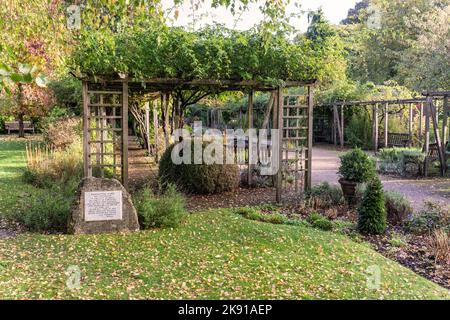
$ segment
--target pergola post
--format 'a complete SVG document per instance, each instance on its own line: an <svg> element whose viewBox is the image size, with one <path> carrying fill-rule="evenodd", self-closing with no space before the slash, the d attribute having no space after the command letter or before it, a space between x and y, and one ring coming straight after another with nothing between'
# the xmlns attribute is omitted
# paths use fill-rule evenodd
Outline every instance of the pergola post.
<svg viewBox="0 0 450 320"><path fill-rule="evenodd" d="M313 133L313 107L314 103L313 96L313 90L310 84L308 87L308 107L307 118L308 122L307 153L307 158L305 162L305 168L306 172L305 177L305 186L304 184L305 191L310 191L312 184L312 155Z"/></svg>
<svg viewBox="0 0 450 320"><path fill-rule="evenodd" d="M253 137L251 133L251 129L253 129L253 90L250 90L248 97L248 133L249 131L248 138L248 177L247 181L249 188L252 184L252 170L253 168L252 163L254 155L253 154Z"/></svg>
<svg viewBox="0 0 450 320"><path fill-rule="evenodd" d="M413 104L409 103L409 116L408 129L409 137L408 146L411 147L412 147L412 140L413 134L412 136L413 128L413 110L412 105Z"/></svg>
<svg viewBox="0 0 450 320"><path fill-rule="evenodd" d="M373 107L373 147L375 154L378 150L378 104L375 104Z"/></svg>
<svg viewBox="0 0 450 320"><path fill-rule="evenodd" d="M432 97L429 102L429 109L433 123L433 129L437 146L440 163L440 172L441 176L443 176L445 172L445 160L444 151L442 147L439 130L438 126L437 109L434 105L433 102Z"/></svg>
<svg viewBox="0 0 450 320"><path fill-rule="evenodd" d="M389 107L389 103L386 103L384 109L384 147L387 148L388 146L388 133L389 115L388 111Z"/></svg>
<svg viewBox="0 0 450 320"><path fill-rule="evenodd" d="M424 175L428 177L428 155L429 151L430 135L430 106L432 103L432 97L428 95L427 100L427 101L425 105L425 140L423 150L426 156L424 166Z"/></svg>
<svg viewBox="0 0 450 320"><path fill-rule="evenodd" d="M344 146L343 141L343 125L342 127L343 121L343 115L341 112L341 120L338 118L340 118L338 110L337 105L333 105L333 110L335 126L337 128L337 132L339 137L341 148L342 150ZM337 146L337 142L335 138L335 146ZM341 123L342 121L342 125Z"/></svg>
<svg viewBox="0 0 450 320"><path fill-rule="evenodd" d="M83 149L84 171L84 177L86 178L92 176L92 169L90 165L90 138L89 125L90 117L89 102L88 85L88 81L82 81L82 88L83 110Z"/></svg>
<svg viewBox="0 0 450 320"><path fill-rule="evenodd" d="M276 201L281 203L282 198L281 194L282 190L282 181L283 159L283 108L282 110L283 103L283 99L282 92L281 88L277 88L277 98L275 106L277 110L277 128L279 133L279 137L278 144L279 152L278 157L279 155L278 163L279 167L277 172L276 185Z"/></svg>
<svg viewBox="0 0 450 320"><path fill-rule="evenodd" d="M445 152L446 143L450 140L450 138L447 134L448 128L448 115L450 110L449 109L448 101L448 97L446 94L443 99L443 120L442 137L442 141L443 151Z"/></svg>
<svg viewBox="0 0 450 320"><path fill-rule="evenodd" d="M341 149L344 149L344 104L342 104L341 107L341 138L340 136L341 144Z"/></svg>
<svg viewBox="0 0 450 320"><path fill-rule="evenodd" d="M151 102L147 101L145 103L145 131L147 143L147 150L149 156L151 154L150 135L150 103Z"/></svg>
<svg viewBox="0 0 450 320"><path fill-rule="evenodd" d="M423 103L420 103L419 109L419 139L420 143L422 143L423 133Z"/></svg>
<svg viewBox="0 0 450 320"><path fill-rule="evenodd" d="M273 98L274 96L273 106L272 111L273 109L272 128L275 129L279 129L278 126L278 110L279 112L278 105L278 93L275 89L275 91L273 91ZM272 176L273 184L275 186L277 186L277 181L278 175L276 174ZM273 151L277 146L279 150L279 154L281 151L281 147L280 147L275 144L271 146ZM277 202L278 200L278 192L277 194ZM274 154L272 150L272 155Z"/></svg>
<svg viewBox="0 0 450 320"><path fill-rule="evenodd" d="M159 128L158 121L157 103L157 99L153 100L153 118L154 136L154 140L155 156L155 160L157 164L159 162L158 147L159 149L158 132L158 126Z"/></svg>
<svg viewBox="0 0 450 320"><path fill-rule="evenodd" d="M128 101L128 80L124 80L122 86L122 160L121 158L122 164L122 183L126 190L128 190Z"/></svg>
<svg viewBox="0 0 450 320"><path fill-rule="evenodd" d="M333 118L332 133L332 137L334 146L337 147L337 124L336 117L337 119L336 112L336 108L334 104L333 106Z"/></svg>

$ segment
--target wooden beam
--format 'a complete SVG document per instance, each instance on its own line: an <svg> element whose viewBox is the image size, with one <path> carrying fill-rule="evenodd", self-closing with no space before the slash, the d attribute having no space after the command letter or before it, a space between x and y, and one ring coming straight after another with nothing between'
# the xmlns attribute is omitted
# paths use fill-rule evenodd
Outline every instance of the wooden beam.
<svg viewBox="0 0 450 320"><path fill-rule="evenodd" d="M389 103L385 103L384 110L384 147L386 148L388 147L388 143L389 121L389 112L388 114L389 107Z"/></svg>
<svg viewBox="0 0 450 320"><path fill-rule="evenodd" d="M317 107L333 107L333 105L357 106L368 106L378 104L383 104L387 103L392 104L405 104L412 103L425 102L427 98L412 98L408 99L403 99L383 100L379 100L357 101L338 101L331 104L323 104L315 106Z"/></svg>
<svg viewBox="0 0 450 320"><path fill-rule="evenodd" d="M252 171L253 167L252 163L254 155L253 152L253 137L250 133L250 129L253 129L253 90L250 90L249 94L248 95L248 108L247 112L248 124L249 133L248 138L248 166L247 175L248 173L247 180L248 186L251 187L252 183Z"/></svg>
<svg viewBox="0 0 450 320"><path fill-rule="evenodd" d="M122 164L122 183L126 190L128 190L128 102L129 104L128 97L128 82L124 81L122 85L123 89L122 90L122 160L121 158Z"/></svg>
<svg viewBox="0 0 450 320"><path fill-rule="evenodd" d="M312 157L313 135L313 111L314 105L313 94L313 90L312 86L308 86L308 133L307 146L305 164L305 172L306 170L304 187L305 191L310 191L312 184Z"/></svg>
<svg viewBox="0 0 450 320"><path fill-rule="evenodd" d="M425 91L421 94L423 95L429 97L427 96L437 97L441 97L450 96L450 91Z"/></svg>
<svg viewBox="0 0 450 320"><path fill-rule="evenodd" d="M269 82L266 82L254 80L241 80L219 79L193 79L167 78L159 78L137 79L129 78L127 81L130 87L130 91L138 90L154 92L164 87L167 91L172 91L175 87L179 88L190 89L194 87L207 87L214 88L218 90L240 90L251 89L259 91L271 91L277 88ZM103 75L97 75L94 77L89 77L80 80L88 80L94 83L97 82L101 82L121 85L119 84L126 80L111 76ZM304 81L300 81L284 79L283 83L283 87L301 87L307 85L313 84L317 81L314 79Z"/></svg>
<svg viewBox="0 0 450 320"><path fill-rule="evenodd" d="M89 127L89 115L90 117L89 103L88 82L83 80L82 84L82 88L83 110L83 149L84 171L84 177L86 178L92 176L92 170L90 166L90 146L89 142L90 138Z"/></svg>

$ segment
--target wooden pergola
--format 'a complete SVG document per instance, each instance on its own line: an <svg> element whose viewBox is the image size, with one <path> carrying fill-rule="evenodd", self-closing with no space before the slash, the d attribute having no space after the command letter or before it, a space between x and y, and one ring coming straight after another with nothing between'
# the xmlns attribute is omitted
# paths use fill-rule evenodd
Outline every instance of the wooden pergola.
<svg viewBox="0 0 450 320"><path fill-rule="evenodd" d="M329 104L317 105L319 107L332 108L333 118L332 134L334 144L337 145L338 140L342 149L344 145L344 107L364 107L368 106L372 108L372 132L373 150L377 153L379 146L379 114L381 105L384 117L384 147L389 147L389 109L394 105L407 106L409 111L408 124L407 142L407 146L412 146L413 128L413 106L416 105L419 110L419 140L423 142L423 151L428 155L430 151L430 141L430 125L432 122L433 128L433 133L436 141L438 157L441 165L441 175L443 175L446 169L446 159L445 157L446 145L450 138L448 135L448 124L449 110L448 99L450 95L450 91L443 91L439 92L423 92L423 97L407 99L383 100L355 101L340 101ZM443 112L442 125L441 133L439 129L439 123L437 107L437 101L442 101ZM425 167L425 175L429 174L427 164ZM425 128L423 128L423 117L425 117Z"/></svg>
<svg viewBox="0 0 450 320"><path fill-rule="evenodd" d="M279 134L278 149L279 164L283 167L276 173L276 200L281 201L284 188L286 184L286 172L294 174L295 180L295 191L299 191L298 185L301 181L306 191L311 187L312 135L313 115L313 86L316 81L285 81L282 86L251 80L241 81L227 80L175 79L171 78L133 79L125 76L113 78L95 76L82 78L83 112L83 127L84 173L84 177L99 176L103 177L106 169L111 168L114 178L119 178L124 186L128 188L128 119L130 96L152 94L153 97L160 97L162 102L161 107L168 105L167 95L176 90L184 90L188 91L203 90L207 92L242 91L249 95L248 104L248 128L253 128L253 95L255 91L272 92L274 97L273 118L274 129L280 129L283 134ZM305 88L305 95L284 95L284 88L301 87ZM251 164L248 162L248 181L250 186L251 178ZM157 129L159 121L158 117L154 117L153 124ZM146 121L149 121L149 115L147 110ZM290 163L294 163L293 168L288 167Z"/></svg>

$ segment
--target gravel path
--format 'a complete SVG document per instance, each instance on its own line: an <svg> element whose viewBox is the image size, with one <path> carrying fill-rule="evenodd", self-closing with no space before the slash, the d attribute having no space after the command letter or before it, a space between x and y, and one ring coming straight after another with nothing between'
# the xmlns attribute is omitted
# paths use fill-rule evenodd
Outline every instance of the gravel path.
<svg viewBox="0 0 450 320"><path fill-rule="evenodd" d="M380 176L386 190L394 190L403 194L409 199L416 210L422 208L424 199L429 199L446 204L450 204L450 178L426 178L414 179L386 176ZM338 184L338 177L337 173L339 165L339 155L343 152L335 150L332 146L317 146L313 148L313 169L312 180L314 185L327 180L330 184Z"/></svg>

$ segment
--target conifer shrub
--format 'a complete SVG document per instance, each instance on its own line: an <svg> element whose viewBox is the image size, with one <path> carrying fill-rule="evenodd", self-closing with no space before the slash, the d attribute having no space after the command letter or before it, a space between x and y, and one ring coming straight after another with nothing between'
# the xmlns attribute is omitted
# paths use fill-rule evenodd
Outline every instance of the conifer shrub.
<svg viewBox="0 0 450 320"><path fill-rule="evenodd" d="M368 184L360 206L358 209L358 228L361 233L370 234L380 234L385 233L387 222L384 193L382 184L379 178L375 176Z"/></svg>

